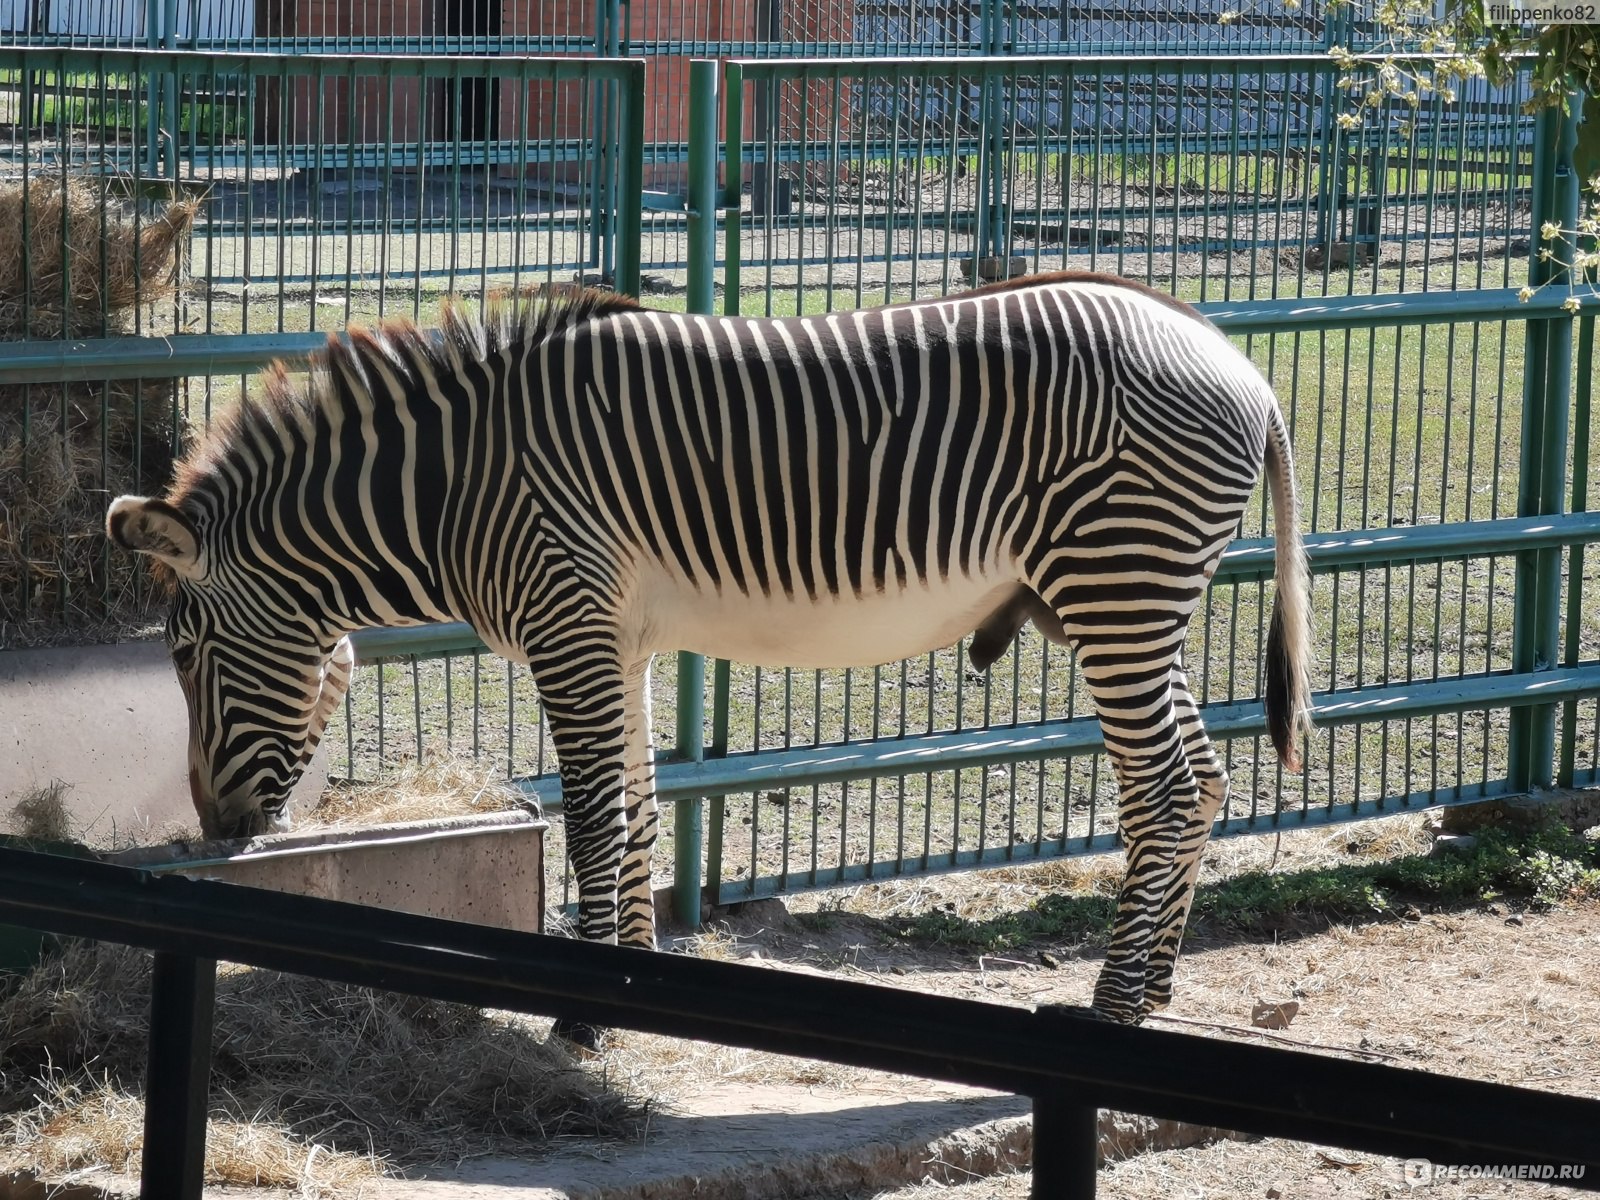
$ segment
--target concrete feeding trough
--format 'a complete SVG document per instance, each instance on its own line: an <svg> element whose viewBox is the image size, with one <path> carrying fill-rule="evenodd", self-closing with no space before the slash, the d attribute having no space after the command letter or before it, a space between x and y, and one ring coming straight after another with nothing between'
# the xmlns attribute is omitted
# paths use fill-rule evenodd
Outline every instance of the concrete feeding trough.
<svg viewBox="0 0 1600 1200"><path fill-rule="evenodd" d="M548 825L539 809L530 809L340 829L263 835L248 839L143 847L102 856L106 861L163 873L173 873L528 932L544 932L544 838Z"/></svg>

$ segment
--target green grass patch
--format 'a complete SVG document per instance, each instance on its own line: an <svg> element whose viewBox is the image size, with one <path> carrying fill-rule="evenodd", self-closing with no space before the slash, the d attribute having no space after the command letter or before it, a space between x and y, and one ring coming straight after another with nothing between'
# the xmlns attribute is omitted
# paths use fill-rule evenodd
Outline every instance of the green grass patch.
<svg viewBox="0 0 1600 1200"><path fill-rule="evenodd" d="M1600 840L1585 840L1564 827L1548 826L1528 832L1485 831L1471 850L1280 873L1253 871L1198 888L1188 930L1192 933L1257 932L1295 926L1393 918L1415 905L1459 907L1507 897L1539 910L1600 898ZM1015 951L1039 942L1106 942L1116 904L1114 896L1098 894L1059 894L1046 896L1027 908L976 921L943 909L907 919L893 930L905 940L984 953Z"/></svg>

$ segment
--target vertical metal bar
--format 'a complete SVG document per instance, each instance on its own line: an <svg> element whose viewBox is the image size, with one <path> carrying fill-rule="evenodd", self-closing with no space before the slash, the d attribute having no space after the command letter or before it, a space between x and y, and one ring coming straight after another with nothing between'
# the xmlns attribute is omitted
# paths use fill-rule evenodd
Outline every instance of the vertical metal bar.
<svg viewBox="0 0 1600 1200"><path fill-rule="evenodd" d="M178 143L180 119L178 104L178 81L176 71L168 70L163 75L164 108L163 112L164 132L165 176L170 180L176 180L178 172ZM163 22L161 32L162 49L173 50L177 49L177 29L178 7L177 0L165 0L163 7Z"/></svg>
<svg viewBox="0 0 1600 1200"><path fill-rule="evenodd" d="M140 1195L185 1200L200 1200L204 1179L205 1141L216 961L160 952L154 954Z"/></svg>
<svg viewBox="0 0 1600 1200"><path fill-rule="evenodd" d="M737 315L739 311L740 281L740 209L743 132L743 73L739 64L731 62L727 65L724 83L726 96L724 138L725 176L723 191L724 203L729 214L726 226L724 253L724 314Z"/></svg>
<svg viewBox="0 0 1600 1200"><path fill-rule="evenodd" d="M691 927L699 925L701 908L701 868L703 848L703 800L696 798L679 800L674 805L674 865L673 906L675 918ZM705 661L702 655L680 652L678 656L677 697L677 758L697 762L704 759L704 703Z"/></svg>
<svg viewBox="0 0 1600 1200"><path fill-rule="evenodd" d="M1518 516L1559 514L1564 506L1567 435L1572 382L1573 316L1562 313L1549 319L1527 322L1521 456L1518 486ZM1512 649L1513 669L1523 672L1549 669L1558 664L1560 652L1561 547L1520 553L1517 557ZM1571 232L1577 224L1578 182L1572 159L1577 137L1577 104L1567 114L1546 108L1537 119L1532 228L1536 236L1547 221ZM1556 705L1546 704L1512 710L1508 778L1516 791L1549 786L1553 779ZM1529 259L1530 286L1570 286L1570 268L1559 253L1548 262Z"/></svg>
<svg viewBox="0 0 1600 1200"><path fill-rule="evenodd" d="M154 176L159 173L161 109L164 95L156 65L157 56L150 56L150 67L145 76L146 107L145 168L147 174ZM144 16L145 20L145 47L154 50L160 48L161 20L164 9L163 0L146 0Z"/></svg>
<svg viewBox="0 0 1600 1200"><path fill-rule="evenodd" d="M644 135L644 68L642 63L630 63L628 75L617 89L622 97L618 143L619 161L617 166L616 241L614 287L623 294L638 296L640 285L642 222L642 178Z"/></svg>
<svg viewBox="0 0 1600 1200"><path fill-rule="evenodd" d="M731 662L726 659L715 659L713 665L712 704L712 731L709 755L714 758L725 757L728 750L731 685ZM705 887L712 903L720 902L723 872L723 853L726 817L726 796L711 797L705 873Z"/></svg>
<svg viewBox="0 0 1600 1200"><path fill-rule="evenodd" d="M1570 501L1571 511L1585 511L1588 507L1589 477L1589 450L1591 434L1595 317L1587 313L1580 321L1575 375L1577 391L1574 415L1572 480ZM1571 546L1567 578L1568 582L1566 644L1565 663L1574 665L1580 657L1583 614L1583 583L1585 547L1582 543ZM1560 764L1557 782L1562 787L1573 787L1576 765L1578 702L1569 700L1563 712ZM1586 251L1594 249L1591 238L1581 247ZM1590 271L1585 280L1592 285L1594 276Z"/></svg>
<svg viewBox="0 0 1600 1200"><path fill-rule="evenodd" d="M1033 1097L1033 1140L1032 1195L1035 1200L1092 1200L1095 1195L1098 1147L1098 1110L1094 1105L1066 1097L1059 1089Z"/></svg>
<svg viewBox="0 0 1600 1200"><path fill-rule="evenodd" d="M688 218L689 264L687 306L692 312L710 315L714 306L715 236L718 205L716 173L718 158L717 101L719 64L714 60L693 60L690 67L689 208ZM683 799L674 804L675 863L673 893L674 914L680 922L692 926L699 924L701 908L701 868L703 849L703 800ZM677 702L677 747L679 757L698 762L704 758L705 659L702 655L678 653ZM725 686L718 691L723 730L726 726ZM720 835L717 840L718 872L720 876ZM726 680L719 664L718 679Z"/></svg>
<svg viewBox="0 0 1600 1200"><path fill-rule="evenodd" d="M717 186L718 145L717 114L719 65L715 60L697 59L690 63L690 110L688 160L688 204L687 225L688 247L687 308L692 312L710 315L714 310L715 238L719 196Z"/></svg>

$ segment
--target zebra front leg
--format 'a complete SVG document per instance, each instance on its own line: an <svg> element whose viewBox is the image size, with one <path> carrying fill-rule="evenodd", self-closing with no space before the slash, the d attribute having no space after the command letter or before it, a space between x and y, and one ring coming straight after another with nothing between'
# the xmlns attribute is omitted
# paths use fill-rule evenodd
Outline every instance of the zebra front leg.
<svg viewBox="0 0 1600 1200"><path fill-rule="evenodd" d="M606 670L604 654L574 646L561 660L534 663L535 676L557 754L562 782L563 816L569 865L577 885L579 937L589 942L617 943L621 869L629 836L626 796L626 721L628 686L622 670ZM552 1032L583 1051L599 1050L603 1039L600 1029L570 1018L557 1019Z"/></svg>
<svg viewBox="0 0 1600 1200"><path fill-rule="evenodd" d="M627 838L620 870L618 944L656 949L654 895L652 883L652 857L658 834L658 817L653 756L649 659L630 673L624 736L626 755L625 796Z"/></svg>
<svg viewBox="0 0 1600 1200"><path fill-rule="evenodd" d="M1147 966L1141 1016L1165 1009L1172 997L1174 968L1194 894L1200 864L1216 818L1228 795L1229 778L1204 727L1181 662L1172 669L1173 700L1185 752L1198 789L1198 800L1184 824L1177 849L1177 866L1161 906Z"/></svg>

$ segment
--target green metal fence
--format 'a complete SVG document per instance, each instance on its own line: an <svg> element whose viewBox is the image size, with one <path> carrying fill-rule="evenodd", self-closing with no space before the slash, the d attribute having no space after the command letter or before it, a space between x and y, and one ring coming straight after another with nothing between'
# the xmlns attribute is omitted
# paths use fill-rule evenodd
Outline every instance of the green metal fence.
<svg viewBox="0 0 1600 1200"><path fill-rule="evenodd" d="M1595 620L1582 605L1582 547L1600 528L1587 503L1592 316L1572 317L1564 269L1532 252L1545 221L1575 225L1574 123L1546 114L1528 139L1486 137L1486 119L1515 103L1516 89L1432 101L1320 139L1295 110L1335 82L1325 57L1189 58L729 63L723 105L725 179L707 155L691 189L699 222L725 217L722 312L813 312L945 292L988 257L1034 270L1083 265L1142 279L1193 301L1246 349L1278 387L1295 439L1317 588L1319 731L1303 778L1285 779L1262 741L1258 703L1269 553L1258 516L1224 562L1187 647L1191 679L1235 780L1219 833L1292 827L1473 799L1595 777ZM1012 656L978 676L957 650L889 668L851 672L717 670L710 741L728 765L685 773L685 786L735 785L709 808L711 886L723 899L918 870L1036 858L1113 845L1116 793L1070 664L1027 635ZM799 160L814 204L784 213L750 201L743 179ZM831 245L833 259L818 269L795 246ZM695 76L703 95L716 87L710 64ZM1241 99L1278 95L1276 112ZM695 276L709 282L712 266L704 249ZM705 284L689 293L699 308L712 299ZM881 248L906 246L903 267ZM1199 92L1201 104L1159 101Z"/></svg>
<svg viewBox="0 0 1600 1200"><path fill-rule="evenodd" d="M681 271L687 264L686 229L680 212L688 149L688 65L694 56L813 57L1074 53L1127 54L1177 50L1253 54L1371 47L1383 39L1370 0L1240 5L1233 0L1118 0L1044 5L1013 0L713 0L709 3L636 4L622 0L421 0L403 5L341 0L306 7L279 0L0 0L0 44L383 56L568 54L644 57L651 104L646 112L645 203L657 215L646 224L641 259L652 271ZM464 136L494 162L509 162L510 145L501 134L497 80L469 76L451 93ZM148 76L141 83L151 122L143 146L147 172L159 174L167 147L157 131L170 128L196 100L177 79ZM599 151L590 162L597 214L616 185L614 99L602 87L587 110ZM613 268L604 245L592 244L584 265L605 275ZM788 204L788 180L778 180L778 202ZM381 153L381 139L371 138L371 153Z"/></svg>
<svg viewBox="0 0 1600 1200"><path fill-rule="evenodd" d="M652 303L745 312L824 311L959 289L984 269L1087 267L1131 275L1196 302L1258 361L1277 387L1293 429L1317 583L1319 730L1304 778L1282 778L1261 736L1259 672L1271 559L1259 514L1241 532L1192 631L1190 675L1235 779L1220 833L1299 827L1600 777L1600 639L1583 601L1584 544L1600 535L1590 489L1593 315L1564 312L1570 282L1538 253L1545 220L1571 221L1570 121L1518 122L1516 89L1431 98L1419 111L1382 109L1355 131L1340 126L1334 67L1322 54L1253 57L754 60L695 64L680 218L687 236L685 292ZM327 330L391 313L429 320L442 297L571 276L596 240L612 237L623 289L639 282L646 67L628 60L421 57L407 60L25 49L0 51L0 101L31 79L45 103L0 146L0 173L37 182L84 170L111 177L141 213L173 184L207 196L192 250L201 289L142 316L133 336L11 343L0 358L0 388L107 435L128 399L95 382L88 398L47 391L64 380L165 380L174 436L241 394L255 365L316 348ZM959 648L872 671L768 671L680 656L657 663L655 716L684 910L696 907L699 871L723 901L848 881L1101 850L1114 845L1115 791L1069 657L1029 634L987 673L972 672ZM363 779L439 750L476 755L553 800L553 767L527 674L485 655L467 630L447 628L365 634L341 739L329 738L334 774ZM413 137L458 81L478 77L525 99L493 156L461 131ZM148 130L144 78L180 80L179 96L246 96L231 109L189 108L155 176L135 150ZM106 602L108 576L72 592L28 556L20 616ZM609 143L627 184L604 196L562 194L562 169L580 171ZM617 89L615 140L584 134L602 85ZM22 463L35 464L43 444L22 421ZM106 469L89 482L111 494L128 484Z"/></svg>
<svg viewBox="0 0 1600 1200"><path fill-rule="evenodd" d="M1187 649L1192 679L1235 781L1219 833L1304 827L1596 778L1596 625L1582 604L1582 547L1600 532L1588 495L1591 317L1566 313L1567 279L1537 254L1545 220L1572 225L1571 124L1547 115L1523 137L1487 136L1519 94L1484 91L1310 137L1295 112L1334 80L1321 55L1246 60L1184 58L730 63L719 94L716 63L696 64L687 209L692 250L686 304L697 311L821 312L957 289L985 255L1029 268L1092 267L1143 279L1196 302L1255 358L1278 388L1294 433L1317 587L1319 731L1303 778L1284 778L1263 739L1258 694L1271 551L1258 515L1225 560ZM846 882L1111 849L1116 792L1069 658L1031 634L986 674L971 671L960 648L870 671L768 671L680 656L657 670L657 745L676 747L660 774L679 880L694 880L701 862L712 894L725 901ZM543 738L516 735L512 713L532 714L532 687L469 653L469 633L430 634L432 659L391 664L354 703L356 713L384 708L389 750L449 744L495 754L549 801L557 797ZM752 192L792 169L797 201L784 213ZM376 657L417 647L406 634L371 636L362 653ZM1277 117L1252 108L1248 98L1282 95ZM349 746L350 761L376 762L371 742ZM692 884L678 892L686 913L700 901ZM958 221L988 203L993 222ZM470 693L472 723L453 714Z"/></svg>
<svg viewBox="0 0 1600 1200"><path fill-rule="evenodd" d="M399 58L0 48L0 175L11 220L21 213L21 251L0 317L6 341L0 354L0 567L0 643L25 642L41 619L72 625L136 621L156 608L142 573L101 545L95 509L120 490L157 488L179 442L254 385L246 375L278 357L298 358L321 347L330 331L398 316L431 323L448 296L477 302L490 292L573 278L599 244L615 259L618 286L637 290L643 67L627 60L415 56ZM173 198L198 202L196 222L181 248L194 278L173 295L138 260ZM159 173L150 175L141 148L152 121L145 80L173 80L185 102ZM493 153L462 130L459 97L473 79L497 84L502 129ZM594 156L619 146L620 183L603 208L583 185ZM616 139L607 150L590 135L590 107L603 87L615 93ZM45 202L69 182L111 202L90 204L86 223ZM16 501L58 489L72 505L46 505L47 516ZM37 243L52 243L66 270L48 271L33 261ZM27 214L48 211L61 228L29 231ZM121 255L114 227L139 231L131 254ZM92 562L64 563L86 538L97 548Z"/></svg>

